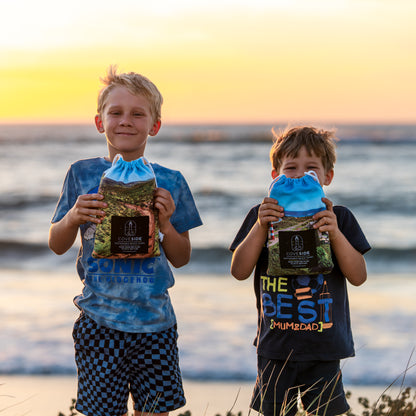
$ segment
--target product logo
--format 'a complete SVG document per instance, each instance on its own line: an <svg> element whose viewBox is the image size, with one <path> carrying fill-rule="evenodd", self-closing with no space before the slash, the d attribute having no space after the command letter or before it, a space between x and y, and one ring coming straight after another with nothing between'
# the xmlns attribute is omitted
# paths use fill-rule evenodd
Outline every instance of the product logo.
<svg viewBox="0 0 416 416"><path fill-rule="evenodd" d="M296 234L291 237L291 247L292 251L296 252L303 251L304 247L304 243L303 238L298 234Z"/></svg>
<svg viewBox="0 0 416 416"><path fill-rule="evenodd" d="M130 220L126 222L124 228L124 232L125 236L131 237L136 235L137 233L137 226L135 221Z"/></svg>

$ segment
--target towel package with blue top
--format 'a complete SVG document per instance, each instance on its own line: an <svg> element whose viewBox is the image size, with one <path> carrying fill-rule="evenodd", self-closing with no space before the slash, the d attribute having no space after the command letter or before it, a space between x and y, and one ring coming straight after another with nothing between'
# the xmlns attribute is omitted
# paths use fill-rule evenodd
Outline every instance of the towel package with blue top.
<svg viewBox="0 0 416 416"><path fill-rule="evenodd" d="M157 186L155 176L151 164L143 157L129 162L124 160L121 155L116 155L110 168L104 172L99 185L98 193L102 194L108 206L105 210L106 214L101 224L97 224L95 235L93 258L141 258L152 257L160 255L158 217L154 207L154 192Z"/></svg>
<svg viewBox="0 0 416 416"><path fill-rule="evenodd" d="M314 221L312 217L315 213L327 209L322 199L325 195L314 171L310 171L300 178L289 178L284 175L278 176L271 184L269 190L269 196L277 200L279 205L284 208L285 215L280 221L270 222L267 245L269 257L267 274L272 276L287 275L308 275L312 274L329 273L333 267L328 233L317 230L313 228Z"/></svg>

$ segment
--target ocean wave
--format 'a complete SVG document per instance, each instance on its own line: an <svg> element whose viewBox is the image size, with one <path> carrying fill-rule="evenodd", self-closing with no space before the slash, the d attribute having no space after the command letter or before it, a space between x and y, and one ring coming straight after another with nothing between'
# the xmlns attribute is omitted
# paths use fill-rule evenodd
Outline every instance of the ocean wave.
<svg viewBox="0 0 416 416"><path fill-rule="evenodd" d="M75 262L77 247L72 247L70 251L62 256L56 256L49 248L47 244L16 241L3 241L0 241L0 267L15 269L23 269L33 268L38 270L46 269L73 266ZM401 248L393 247L374 247L365 256L369 272L376 273L385 273L389 272L400 273L409 273L414 271L416 267L416 247ZM191 273L196 275L205 273L220 274L229 274L229 270L232 254L226 246L209 246L207 247L194 247L192 251L191 260L189 264L181 269L181 273L187 274Z"/></svg>
<svg viewBox="0 0 416 416"><path fill-rule="evenodd" d="M0 258L7 258L14 257L15 255L20 257L25 256L37 256L41 254L45 254L50 251L47 244L43 244L27 242L15 241L0 241Z"/></svg>
<svg viewBox="0 0 416 416"><path fill-rule="evenodd" d="M29 364L26 366L24 366L17 364L14 367L12 363L10 363L2 369L0 366L0 374L7 375L76 375L76 370L73 364L68 366L55 364L53 365L47 365L37 364L33 363L33 365Z"/></svg>
<svg viewBox="0 0 416 416"><path fill-rule="evenodd" d="M70 360L67 365L57 364L48 365L35 363L28 363L27 366L22 366L17 363L14 367L12 363L0 369L0 374L9 375L75 375L76 373L75 365ZM231 381L235 380L244 381L249 381L256 377L254 372L244 372L238 369L227 371L212 370L209 365L205 370L182 367L182 377L193 380L218 381Z"/></svg>
<svg viewBox="0 0 416 416"><path fill-rule="evenodd" d="M359 211L367 215L379 214L385 216L391 214L395 216L399 213L401 218L405 216L409 216L414 217L414 213L416 202L416 196L410 192L408 193L392 188L390 192L389 198L387 198L385 193L369 191L367 194L363 193L361 189L357 189L356 193L351 192L347 193L337 192L332 192L329 198L335 201L336 205L342 205L347 207L353 211Z"/></svg>
<svg viewBox="0 0 416 416"><path fill-rule="evenodd" d="M15 254L27 256L36 256L40 254L45 254L51 252L47 244L15 241L4 241L0 241L0 257L9 257ZM416 247L403 248L389 247L374 247L370 252L366 254L366 258L370 259L373 261L384 259L386 261L392 261L396 260L401 261L407 261L414 260L416 263ZM225 259L228 260L231 255L231 253L227 247L219 246L209 246L207 247L194 247L192 251L192 260L201 263L205 262L210 263L214 260L221 261Z"/></svg>
<svg viewBox="0 0 416 416"><path fill-rule="evenodd" d="M63 271L74 270L77 252L77 248L74 246L65 254L58 256L51 251L47 244L30 242L12 241L3 241L0 241L0 268L14 270L61 270Z"/></svg>
<svg viewBox="0 0 416 416"><path fill-rule="evenodd" d="M391 214L403 216L413 216L416 202L416 197L413 192L405 192L405 190L392 187L389 191L388 199L383 191L370 189L365 193L361 188L345 190L329 190L328 197L337 205L343 205L354 211L361 212L366 215L380 214L384 216ZM214 213L221 210L240 209L261 202L267 191L267 184L262 187L247 186L240 189L228 189L214 183L209 185L201 184L194 186L193 195L200 209L209 213ZM60 194L46 191L36 192L36 187L33 193L24 192L5 192L0 195L0 210L23 210L36 207L44 208L46 212L52 213Z"/></svg>
<svg viewBox="0 0 416 416"><path fill-rule="evenodd" d="M210 142L218 143L227 142L272 142L272 127L278 131L287 127L283 125L264 124L260 125L224 124L212 124L210 125L164 125L158 135L158 141L181 142L189 142L193 143ZM0 125L0 142L5 143L13 142L26 143L32 143L36 141L49 142L91 143L102 141L102 136L98 133L93 125L86 124L82 125ZM375 143L379 144L416 143L416 125L336 125L335 130L343 143ZM321 127L332 129L333 125Z"/></svg>
<svg viewBox="0 0 416 416"><path fill-rule="evenodd" d="M373 247L365 256L367 266L369 273L413 273L416 267L416 247L403 248L389 247ZM191 262L186 268L186 272L194 273L203 271L210 272L224 272L229 273L229 269L231 260L232 253L227 248L221 247L209 247L205 248L194 248L192 252Z"/></svg>
<svg viewBox="0 0 416 416"><path fill-rule="evenodd" d="M37 193L33 194L14 192L16 193L5 193L0 196L0 210L24 210L28 208L39 207L44 207L46 211L52 213L55 206L58 200L58 194ZM199 205L209 207L214 206L218 209L222 207L227 208L231 204L235 205L237 204L242 205L242 203L248 196L252 196L248 190L237 194L231 191L216 188L214 187L205 187L195 190L193 194L194 198L199 201ZM257 197L260 200L265 196L259 191Z"/></svg>
<svg viewBox="0 0 416 416"><path fill-rule="evenodd" d="M401 218L408 216L413 217L416 200L414 194L400 192L391 190L391 198L387 199L382 195L375 192L364 195L360 192L347 194L339 192L332 192L329 197L338 205L346 206L354 212L358 212L371 216L375 214L385 216L390 214L396 216L399 212ZM220 211L240 210L240 207L249 207L251 202L253 206L257 201L259 202L265 197L265 190L261 189L249 189L237 193L233 190L229 191L213 187L209 187L195 188L193 195L201 210L209 213L213 210ZM16 193L12 194L4 194L0 196L0 211L17 210L25 210L29 208L44 208L46 212L52 213L57 202L58 195L54 194L23 194Z"/></svg>
<svg viewBox="0 0 416 416"><path fill-rule="evenodd" d="M416 386L416 373L413 368L401 370L393 366L381 368L366 366L360 361L359 365L354 365L354 359L345 361L343 369L343 380L345 385L380 386L386 386L399 383L404 379L404 385L409 386ZM196 381L229 382L246 382L254 381L256 377L254 364L247 369L235 367L229 369L216 365L215 355L213 354L211 363L207 359L204 367L188 365L181 365L181 372L184 379ZM0 374L5 375L37 375L46 376L55 375L59 376L64 375L76 375L76 370L73 358L69 358L67 364L52 364L48 365L36 362L28 363L26 366L10 363L6 366L0 366ZM386 362L386 355L382 355L380 362ZM186 357L180 354L181 362L186 361Z"/></svg>
<svg viewBox="0 0 416 416"><path fill-rule="evenodd" d="M25 209L29 207L43 207L48 208L52 205L54 206L57 202L57 195L37 194L28 194L8 193L0 196L0 210L12 210Z"/></svg>

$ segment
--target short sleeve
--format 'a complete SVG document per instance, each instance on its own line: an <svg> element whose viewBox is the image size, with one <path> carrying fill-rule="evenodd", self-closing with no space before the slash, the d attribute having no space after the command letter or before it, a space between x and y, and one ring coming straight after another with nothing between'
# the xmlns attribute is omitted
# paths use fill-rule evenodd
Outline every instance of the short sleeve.
<svg viewBox="0 0 416 416"><path fill-rule="evenodd" d="M174 192L177 196L175 203L176 208L171 218L171 223L179 233L182 233L203 224L198 211L191 191L185 179L182 174L178 172L177 179L177 183Z"/></svg>
<svg viewBox="0 0 416 416"><path fill-rule="evenodd" d="M234 251L238 246L246 237L257 220L258 216L259 205L256 206L251 208L251 209L246 216L236 236L233 241L229 247L230 251Z"/></svg>
<svg viewBox="0 0 416 416"><path fill-rule="evenodd" d="M172 224L178 233L182 233L198 226L203 225L191 191L184 177L181 172L167 168L157 164L152 164L156 177L158 187L166 189L170 192L175 204L175 210L170 220Z"/></svg>
<svg viewBox="0 0 416 416"><path fill-rule="evenodd" d="M334 211L337 217L338 225L339 228L353 247L362 254L364 254L369 251L371 247L366 238L358 222L352 212L348 208L341 206L334 206Z"/></svg>
<svg viewBox="0 0 416 416"><path fill-rule="evenodd" d="M64 181L60 196L51 221L53 223L59 222L74 205L77 199L76 186L72 166L68 170Z"/></svg>

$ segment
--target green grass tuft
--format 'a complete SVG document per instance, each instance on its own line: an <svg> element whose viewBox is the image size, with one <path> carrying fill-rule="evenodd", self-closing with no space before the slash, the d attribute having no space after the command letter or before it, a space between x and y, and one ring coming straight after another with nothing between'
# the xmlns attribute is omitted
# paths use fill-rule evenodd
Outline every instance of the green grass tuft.
<svg viewBox="0 0 416 416"><path fill-rule="evenodd" d="M411 387L407 387L401 391L401 392L397 397L393 398L390 395L383 393L377 401L371 404L368 398L360 397L358 398L358 402L363 408L360 414L355 413L350 410L345 414L348 416L416 416L416 392L412 391ZM79 415L75 409L75 399L72 399L71 405L69 409L70 413L67 415L60 412L57 416L75 416ZM237 413L229 411L224 414L225 415L217 414L214 416L243 416L242 410ZM192 416L191 412L188 410L183 413L181 413L177 416ZM351 391L346 393L348 399L351 399ZM297 416L302 416L302 413L297 412Z"/></svg>

